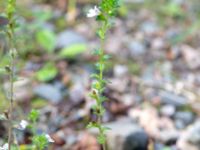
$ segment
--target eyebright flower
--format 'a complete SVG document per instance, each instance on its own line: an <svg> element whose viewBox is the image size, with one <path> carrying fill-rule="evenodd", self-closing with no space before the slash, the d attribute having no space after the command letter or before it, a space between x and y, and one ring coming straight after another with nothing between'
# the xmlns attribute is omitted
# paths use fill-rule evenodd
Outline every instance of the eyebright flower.
<svg viewBox="0 0 200 150"><path fill-rule="evenodd" d="M29 123L25 120L21 120L20 124L19 125L19 129L24 130L27 126Z"/></svg>
<svg viewBox="0 0 200 150"><path fill-rule="evenodd" d="M8 150L8 143L5 143L4 145L0 147L0 150Z"/></svg>
<svg viewBox="0 0 200 150"><path fill-rule="evenodd" d="M49 136L51 135L47 134L44 136L47 138L48 142L52 143L56 142Z"/></svg>
<svg viewBox="0 0 200 150"><path fill-rule="evenodd" d="M89 18L97 16L101 13L98 7L96 6L94 6L94 8L89 10L87 14L87 18L88 16Z"/></svg>

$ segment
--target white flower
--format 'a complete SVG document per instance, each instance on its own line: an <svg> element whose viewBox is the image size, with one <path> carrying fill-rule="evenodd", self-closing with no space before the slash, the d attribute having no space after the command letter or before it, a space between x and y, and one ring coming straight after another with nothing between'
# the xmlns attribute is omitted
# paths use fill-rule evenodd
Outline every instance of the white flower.
<svg viewBox="0 0 200 150"><path fill-rule="evenodd" d="M94 8L89 10L87 14L87 17L94 17L99 15L100 13L100 11L98 7L96 5Z"/></svg>
<svg viewBox="0 0 200 150"><path fill-rule="evenodd" d="M25 120L21 120L21 121L19 125L19 129L23 130L27 127L29 123Z"/></svg>
<svg viewBox="0 0 200 150"><path fill-rule="evenodd" d="M5 143L4 145L0 147L0 150L8 150L8 146L9 148L8 143Z"/></svg>
<svg viewBox="0 0 200 150"><path fill-rule="evenodd" d="M47 138L48 142L52 143L56 142L49 136L51 135L47 134L44 136Z"/></svg>

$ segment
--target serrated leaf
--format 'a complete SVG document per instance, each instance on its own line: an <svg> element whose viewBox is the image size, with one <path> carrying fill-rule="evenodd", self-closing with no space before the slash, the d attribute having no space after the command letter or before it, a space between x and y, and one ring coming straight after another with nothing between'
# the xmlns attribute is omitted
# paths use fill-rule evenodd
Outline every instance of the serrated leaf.
<svg viewBox="0 0 200 150"><path fill-rule="evenodd" d="M81 43L78 44L74 44L68 47L63 48L60 52L59 55L61 58L66 58L64 57L71 58L72 58L86 51L87 47L87 45L82 43L80 44Z"/></svg>

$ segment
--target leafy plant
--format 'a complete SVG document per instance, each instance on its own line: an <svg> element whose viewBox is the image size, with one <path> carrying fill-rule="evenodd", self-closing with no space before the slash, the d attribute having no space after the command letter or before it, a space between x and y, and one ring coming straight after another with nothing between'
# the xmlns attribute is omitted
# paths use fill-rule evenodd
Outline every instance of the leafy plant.
<svg viewBox="0 0 200 150"><path fill-rule="evenodd" d="M11 150L12 138L12 132L13 126L12 128L13 116L12 118L13 112L13 107L14 89L14 76L15 78L14 72L15 62L16 52L14 40L14 33L15 25L16 25L14 16L16 9L16 0L8 0L6 11L6 15L9 21L7 27L6 31L9 41L9 50L10 60L9 65L5 67L9 75L10 85L9 96L8 100L9 99L10 104L9 109L9 113L8 117L9 123L8 140L8 150Z"/></svg>
<svg viewBox="0 0 200 150"><path fill-rule="evenodd" d="M32 140L32 144L33 144L31 149L34 150L44 150L49 144L50 143L54 142L54 140L47 134L39 134L39 135L37 134L36 125L40 115L40 112L38 110L32 109L28 116L29 123L28 128L32 131L33 135Z"/></svg>
<svg viewBox="0 0 200 150"><path fill-rule="evenodd" d="M99 27L97 31L97 34L100 39L101 46L93 52L98 58L98 60L95 66L99 72L91 75L94 80L93 84L92 85L92 92L90 93L90 97L95 100L96 104L93 106L94 114L97 115L97 120L94 122L90 122L87 127L90 128L96 128L99 130L99 134L97 138L98 142L102 145L104 150L106 149L106 134L105 134L108 129L102 125L102 118L106 110L105 109L103 105L103 103L107 98L103 95L106 85L108 82L104 77L104 72L106 65L107 61L110 57L109 55L105 54L104 49L106 35L108 31L112 25L112 20L115 16L117 9L119 5L119 0L102 0L100 4L99 3L99 7L95 6L94 9L90 9L88 14L86 15L89 17L96 17L96 19L99 23Z"/></svg>

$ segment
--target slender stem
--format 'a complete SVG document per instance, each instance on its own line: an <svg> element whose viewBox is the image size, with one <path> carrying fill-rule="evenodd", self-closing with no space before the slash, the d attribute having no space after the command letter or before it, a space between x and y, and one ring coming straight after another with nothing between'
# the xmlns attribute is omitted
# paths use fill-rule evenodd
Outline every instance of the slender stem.
<svg viewBox="0 0 200 150"><path fill-rule="evenodd" d="M105 68L104 64L105 65L103 58L104 60L103 56L104 58L104 53L105 39L104 41L105 35L105 23L104 23L102 28L104 33L104 37L100 39L101 43L100 48L101 53L100 51L99 61L98 59L100 65L99 74L99 78L100 86L103 87L104 85L103 80L104 66ZM98 124L101 125L102 123L102 116L101 112L99 112L98 117ZM99 110L102 110L103 105L101 101L100 102L101 98L99 98L99 108L100 106ZM104 142L102 145L103 150L106 150L106 145ZM99 130L100 134L104 134L103 131L103 129L102 131L100 126ZM104 91L99 91L99 97L101 97L103 92Z"/></svg>
<svg viewBox="0 0 200 150"><path fill-rule="evenodd" d="M8 140L8 146L9 144L8 150L11 150L12 138L12 132L13 126L12 128L13 112L13 106L14 90L14 61L15 55L14 57L13 41L13 30L11 25L9 25L10 35L9 33L10 49L9 51L11 56L10 57L10 67L9 65L10 69L9 75L10 85L10 99L9 114L9 125Z"/></svg>

